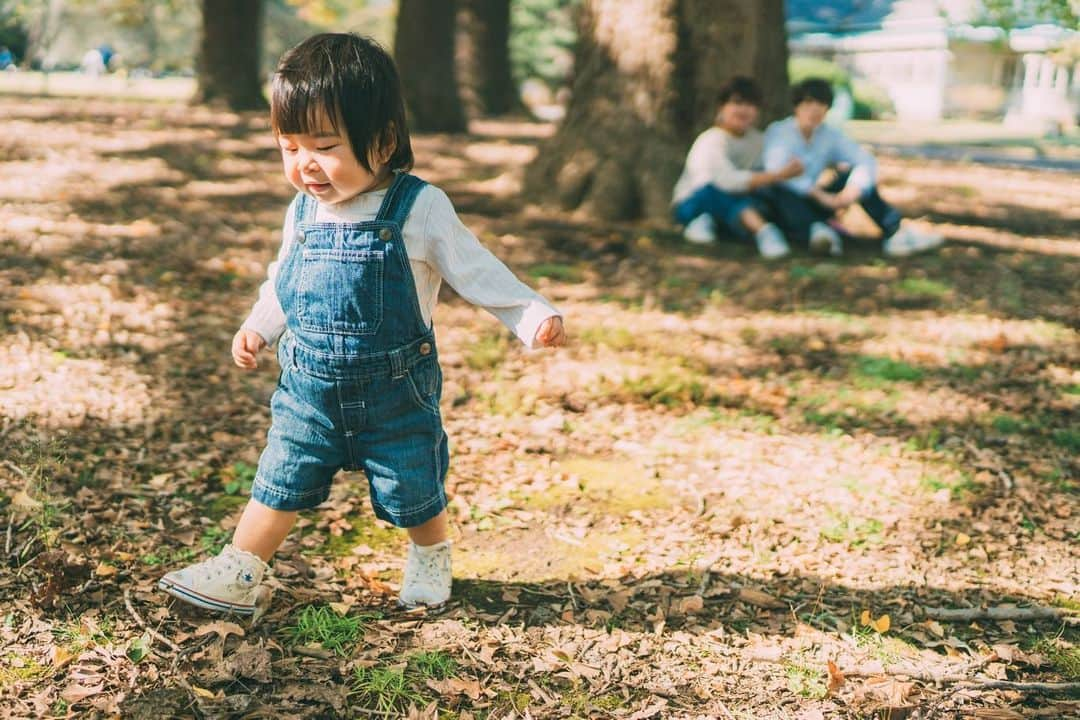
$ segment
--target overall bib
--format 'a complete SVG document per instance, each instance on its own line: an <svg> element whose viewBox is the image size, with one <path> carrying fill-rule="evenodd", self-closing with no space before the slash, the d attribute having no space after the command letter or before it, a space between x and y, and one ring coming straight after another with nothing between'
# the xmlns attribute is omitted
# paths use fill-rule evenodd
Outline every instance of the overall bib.
<svg viewBox="0 0 1080 720"><path fill-rule="evenodd" d="M397 173L374 220L360 223L314 222L318 202L301 192L295 203L295 242L279 268L276 291L286 318L286 329L277 350L282 373L271 402L272 424L252 489L252 499L279 511L314 508L328 498L333 477L340 469L365 471L376 516L399 527L414 527L438 515L446 506L444 482L450 455L439 409L442 381L433 329L424 322L401 230L424 181L406 173Z"/></svg>

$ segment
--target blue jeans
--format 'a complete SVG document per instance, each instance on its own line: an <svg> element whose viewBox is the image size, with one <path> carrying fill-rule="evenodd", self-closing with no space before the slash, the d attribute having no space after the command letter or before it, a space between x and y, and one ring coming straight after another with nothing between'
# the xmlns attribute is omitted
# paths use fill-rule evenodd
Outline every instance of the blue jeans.
<svg viewBox="0 0 1080 720"><path fill-rule="evenodd" d="M766 205L768 212L789 239L802 243L808 242L810 226L815 222L824 222L834 217L836 213L831 209L822 206L810 197L798 194L780 183L761 190L760 196ZM862 193L859 204L887 238L899 228L902 218L901 214L881 197L876 187L870 187ZM834 181L824 188L827 192L836 193L844 189L850 176L850 171L838 172Z"/></svg>
<svg viewBox="0 0 1080 720"><path fill-rule="evenodd" d="M424 181L401 172L390 187L374 221L359 223L315 222L316 201L301 193L295 203L296 240L280 263L276 291L286 318L286 331L277 349L282 374L271 402L272 424L252 489L253 500L282 511L312 508L328 499L332 478L340 469L365 471L376 516L400 527L415 527L435 517L447 506L444 485L449 459L448 444L440 416L442 377L433 331L423 320L401 230Z"/></svg>
<svg viewBox="0 0 1080 720"><path fill-rule="evenodd" d="M712 216L718 225L739 238L747 238L749 235L739 216L747 209L755 208L755 197L749 193L729 193L709 184L703 186L675 205L673 211L676 222L685 225L701 215L708 214Z"/></svg>

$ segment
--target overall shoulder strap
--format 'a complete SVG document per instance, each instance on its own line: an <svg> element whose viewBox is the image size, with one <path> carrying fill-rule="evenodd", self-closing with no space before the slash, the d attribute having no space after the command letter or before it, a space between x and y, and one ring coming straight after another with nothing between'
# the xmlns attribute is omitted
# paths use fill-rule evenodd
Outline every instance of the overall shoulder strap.
<svg viewBox="0 0 1080 720"><path fill-rule="evenodd" d="M393 222L402 227L410 212L418 194L427 183L419 178L408 173L400 172L395 178L385 197L376 217L376 221L388 221Z"/></svg>

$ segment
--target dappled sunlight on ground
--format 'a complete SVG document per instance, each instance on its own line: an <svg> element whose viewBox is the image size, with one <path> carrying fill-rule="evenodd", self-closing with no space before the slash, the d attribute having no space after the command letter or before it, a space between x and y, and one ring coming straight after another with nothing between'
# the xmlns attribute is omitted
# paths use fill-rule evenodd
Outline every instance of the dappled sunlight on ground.
<svg viewBox="0 0 1080 720"><path fill-rule="evenodd" d="M900 705L859 695L869 686L854 673L844 690L828 695L829 660L847 669L912 662L900 700L988 710L1014 700L1047 718L1074 710L1052 698L973 686L953 694L926 677L980 673L996 651L997 678L1062 682L1070 666L1046 653L1079 640L1064 616L1079 590L1080 337L1080 249L1066 225L1075 221L1076 189L1031 172L991 171L881 159L889 194L952 241L941 253L890 263L870 236L854 241L843 259L793 258L766 265L744 245L688 246L671 226L649 223L603 225L532 205L519 194L523 169L551 126L509 121L474 122L472 135L415 137L419 176L441 183L481 241L565 312L570 343L558 352L529 352L493 319L445 289L435 319L444 378L442 412L453 452L448 485L456 562L455 600L443 615L403 614L392 607L403 561L403 534L372 518L362 474L340 473L330 501L304 518L275 561L274 604L260 623L236 629L162 601L152 586L162 572L216 551L227 539L246 500L269 423L268 402L279 373L271 352L251 374L232 367L228 346L279 246L281 222L290 197L264 118L161 105L36 100L0 106L20 132L5 141L0 213L0 504L13 517L8 558L17 571L0 579L0 599L10 603L0 691L50 704L106 652L127 674L71 707L137 702L190 707L182 676L219 698L264 696L299 716L323 717L358 708L354 669L398 667L419 648L449 654L468 669L477 692L454 695L454 711L546 717L554 706L582 716L628 715L661 700L658 710L725 718L726 703L752 717L787 717L804 710L854 719ZM326 606L363 626L341 657L291 635L304 609ZM1034 621L935 621L926 609L1041 603L1062 616ZM177 665L155 653L130 660L145 637L124 601L184 652ZM88 623L110 627L79 644L61 642ZM242 674L273 662L275 682ZM1026 193L1039 196L1027 214L1012 211Z"/></svg>
<svg viewBox="0 0 1080 720"><path fill-rule="evenodd" d="M121 425L145 423L153 413L150 390L151 378L126 367L96 359L75 357L22 337L8 335L0 349L0 414L7 422L31 419L46 428L77 428L88 424Z"/></svg>

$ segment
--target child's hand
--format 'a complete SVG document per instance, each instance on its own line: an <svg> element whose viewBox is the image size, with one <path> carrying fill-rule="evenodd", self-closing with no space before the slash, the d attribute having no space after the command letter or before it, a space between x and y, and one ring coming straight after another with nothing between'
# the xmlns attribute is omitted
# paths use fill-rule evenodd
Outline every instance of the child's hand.
<svg viewBox="0 0 1080 720"><path fill-rule="evenodd" d="M250 369L257 368L256 353L268 345L266 341L256 332L242 328L235 335L232 342L232 354L235 364L241 368Z"/></svg>
<svg viewBox="0 0 1080 720"><path fill-rule="evenodd" d="M566 339L562 318L557 316L553 316L544 321L538 329L535 337L534 344L538 343L543 347L557 347L563 345Z"/></svg>

